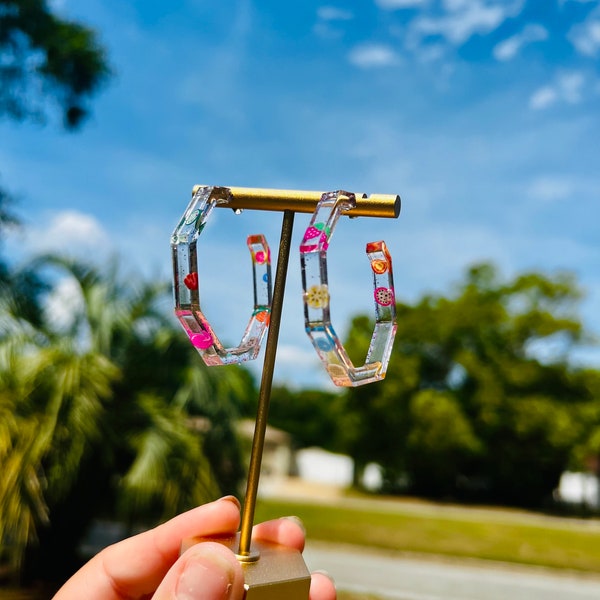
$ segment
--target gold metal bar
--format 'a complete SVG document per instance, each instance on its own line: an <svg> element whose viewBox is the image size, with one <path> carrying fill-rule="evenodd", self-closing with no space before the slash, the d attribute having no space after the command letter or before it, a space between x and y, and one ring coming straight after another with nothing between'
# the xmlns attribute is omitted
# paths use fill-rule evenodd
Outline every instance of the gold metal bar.
<svg viewBox="0 0 600 600"><path fill-rule="evenodd" d="M267 338L254 435L252 444L244 506L242 514L239 547L239 556L255 559L251 551L251 537L266 430L272 384L281 319L293 228L294 214L293 210L284 210L276 273L274 285L269 328Z"/></svg>
<svg viewBox="0 0 600 600"><path fill-rule="evenodd" d="M258 188L228 187L233 197L227 204L218 205L237 210L293 211L303 213L313 213L323 192ZM369 196L363 193L355 193L356 199L356 207L344 213L349 217L399 218L401 206L400 195L373 194ZM200 186L193 186L195 191Z"/></svg>

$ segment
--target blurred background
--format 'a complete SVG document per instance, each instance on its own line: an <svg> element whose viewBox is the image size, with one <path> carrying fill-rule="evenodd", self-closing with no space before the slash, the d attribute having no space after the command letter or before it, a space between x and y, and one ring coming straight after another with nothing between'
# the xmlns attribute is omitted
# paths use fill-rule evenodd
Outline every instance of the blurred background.
<svg viewBox="0 0 600 600"><path fill-rule="evenodd" d="M91 526L101 518L133 531L221 493L238 492L244 475L247 434L243 419L252 419L262 358L242 368L205 369L172 316L169 238L196 184L399 194L403 202L399 220L361 219L340 221L329 254L332 319L357 365L363 362L372 329L372 297L365 242L385 239L394 261L399 330L387 380L348 392L334 389L304 333L299 260L292 254L276 370L271 422L289 459L271 466L276 475L307 475L298 450L317 447L345 458L329 462L340 487L448 502L479 503L588 515L597 511L600 444L599 359L600 248L598 244L600 101L600 3L595 0L379 0L289 3L246 0L106 3L94 0L0 1L0 324L0 567L8 582L59 579L74 569ZM245 244L246 235L263 232L273 248L278 247L280 214L215 210L201 241L206 260L200 275L204 310L222 340L234 346L242 335L251 305L251 267ZM293 248L297 248L309 215L298 215Z"/></svg>

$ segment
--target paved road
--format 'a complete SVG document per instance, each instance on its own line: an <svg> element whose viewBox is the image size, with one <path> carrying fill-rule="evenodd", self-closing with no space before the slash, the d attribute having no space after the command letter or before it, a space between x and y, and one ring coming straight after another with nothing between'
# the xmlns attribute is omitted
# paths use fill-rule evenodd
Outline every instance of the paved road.
<svg viewBox="0 0 600 600"><path fill-rule="evenodd" d="M600 600L600 577L571 574L564 574L537 568L514 567L472 561L458 562L420 560L343 547L312 543L306 549L304 554L309 570L324 569L333 576L339 589L376 594L382 597L397 600Z"/></svg>

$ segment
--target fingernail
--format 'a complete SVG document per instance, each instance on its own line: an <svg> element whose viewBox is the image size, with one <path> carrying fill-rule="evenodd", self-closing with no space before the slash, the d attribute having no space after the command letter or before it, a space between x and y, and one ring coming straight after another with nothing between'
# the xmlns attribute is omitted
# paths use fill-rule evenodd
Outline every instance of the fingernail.
<svg viewBox="0 0 600 600"><path fill-rule="evenodd" d="M233 503L238 507L236 508L241 509L241 505L240 501L234 496L232 495L228 495L219 499L219 501L228 501Z"/></svg>
<svg viewBox="0 0 600 600"><path fill-rule="evenodd" d="M312 574L318 574L326 577L327 578L335 585L335 581L334 579L327 571L323 570L316 570L312 572L314 573Z"/></svg>
<svg viewBox="0 0 600 600"><path fill-rule="evenodd" d="M215 554L205 555L199 553L190 557L177 583L175 596L177 600L198 600L202 599L213 600L224 600L229 598L235 574L232 567L226 559Z"/></svg>
<svg viewBox="0 0 600 600"><path fill-rule="evenodd" d="M293 522L297 525L299 526L303 533L304 534L306 535L306 529L303 522L302 521L299 517L295 516L290 516L282 517L285 519Z"/></svg>

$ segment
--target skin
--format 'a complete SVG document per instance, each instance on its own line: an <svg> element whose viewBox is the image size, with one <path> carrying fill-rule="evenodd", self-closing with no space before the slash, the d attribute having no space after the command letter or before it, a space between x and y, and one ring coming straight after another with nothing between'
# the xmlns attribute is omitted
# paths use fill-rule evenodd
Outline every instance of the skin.
<svg viewBox="0 0 600 600"><path fill-rule="evenodd" d="M105 548L72 576L54 596L54 600L141 600L241 600L244 595L243 571L233 552L221 544L207 541L194 545L180 555L181 541L186 538L231 535L237 531L240 523L240 504L234 497L230 496L188 511L155 528ZM305 535L301 523L294 517L273 520L254 526L253 539L282 544L300 551L304 549ZM336 600L335 585L326 574L314 573L311 578L309 600Z"/></svg>

